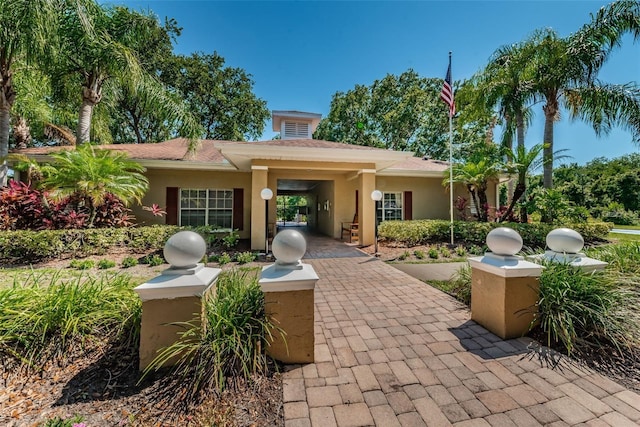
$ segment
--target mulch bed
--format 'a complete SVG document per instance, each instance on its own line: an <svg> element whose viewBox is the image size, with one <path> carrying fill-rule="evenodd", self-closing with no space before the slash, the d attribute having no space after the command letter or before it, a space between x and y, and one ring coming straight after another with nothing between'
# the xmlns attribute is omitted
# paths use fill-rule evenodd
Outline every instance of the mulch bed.
<svg viewBox="0 0 640 427"><path fill-rule="evenodd" d="M57 361L46 363L40 372L27 372L6 355L1 355L3 362L0 366L0 425L12 427L23 426L36 426L56 417L66 419L80 414L88 426L189 426L206 425L229 426L283 426L282 382L280 375L275 373L266 376L253 378L251 382L235 381L221 394L213 392L194 407L184 409L176 397L180 391L180 384L167 375L149 379L138 385L139 377L137 348L130 347L121 348L95 348L85 351L76 349Z"/></svg>

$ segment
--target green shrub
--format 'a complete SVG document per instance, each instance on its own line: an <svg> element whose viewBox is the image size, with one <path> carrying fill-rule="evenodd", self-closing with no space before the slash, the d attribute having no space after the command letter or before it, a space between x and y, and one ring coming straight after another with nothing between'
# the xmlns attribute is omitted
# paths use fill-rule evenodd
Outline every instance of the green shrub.
<svg viewBox="0 0 640 427"><path fill-rule="evenodd" d="M617 353L635 350L640 343L640 320L636 310L640 300L636 289L618 284L611 275L602 272L589 274L569 265L556 263L546 263L540 279L540 293L537 318L540 322L540 326L546 337L547 345L561 344L568 353L575 351L587 355L602 348L615 348Z"/></svg>
<svg viewBox="0 0 640 427"><path fill-rule="evenodd" d="M98 277L88 277L82 276L71 279L62 279L59 273L49 277L34 272L26 280L19 283L15 281L11 287L0 289L0 353L7 354L27 363L48 362L52 358L63 356L72 347L82 346L97 340L126 339L129 343L136 339L139 328L140 310L140 300L132 289L129 277L120 275L102 275Z"/></svg>
<svg viewBox="0 0 640 427"><path fill-rule="evenodd" d="M444 257L450 257L451 255L451 251L445 246L441 246L439 250L441 255Z"/></svg>
<svg viewBox="0 0 640 427"><path fill-rule="evenodd" d="M229 249L235 248L237 246L239 239L239 234L234 230L232 231L230 231L227 235L222 238L222 242L225 247Z"/></svg>
<svg viewBox="0 0 640 427"><path fill-rule="evenodd" d="M240 264L244 264L249 263L254 261L256 257L252 252L244 252L236 254L236 261Z"/></svg>
<svg viewBox="0 0 640 427"><path fill-rule="evenodd" d="M70 262L70 267L76 269L81 270L85 270L93 268L95 266L95 262L92 260L79 260L75 259Z"/></svg>
<svg viewBox="0 0 640 427"><path fill-rule="evenodd" d="M122 259L121 266L123 268L129 268L138 265L138 260L135 258L131 256L128 256Z"/></svg>
<svg viewBox="0 0 640 427"><path fill-rule="evenodd" d="M146 256L144 260L144 264L147 264L152 267L154 266L158 266L164 264L165 262L164 258L156 254L151 255L151 254Z"/></svg>
<svg viewBox="0 0 640 427"><path fill-rule="evenodd" d="M422 250L415 250L414 252L414 256L418 259L424 259L425 257L426 256L424 251Z"/></svg>
<svg viewBox="0 0 640 427"><path fill-rule="evenodd" d="M176 226L163 226L155 225L144 227L81 229L71 230L53 230L33 231L29 230L0 232L0 262L37 262L57 258L79 256L102 255L108 253L111 248L124 247L139 252L144 252L150 250L161 250L169 237L181 229Z"/></svg>
<svg viewBox="0 0 640 427"><path fill-rule="evenodd" d="M456 255L460 257L464 257L467 253L466 249L462 246L457 246L455 250Z"/></svg>
<svg viewBox="0 0 640 427"><path fill-rule="evenodd" d="M399 258L397 259L402 260L406 260L411 255L409 251L405 251L397 257Z"/></svg>
<svg viewBox="0 0 640 427"><path fill-rule="evenodd" d="M637 224L639 220L637 214L632 211L626 210L622 204L614 202L609 204L607 208L603 210L602 215L602 220L604 221L611 222L617 225L633 225Z"/></svg>
<svg viewBox="0 0 640 427"><path fill-rule="evenodd" d="M112 260L104 259L103 259L98 262L98 268L101 269L107 269L112 268L116 266L116 262Z"/></svg>
<svg viewBox="0 0 640 427"><path fill-rule="evenodd" d="M435 248L430 248L428 252L428 254L429 258L434 259L438 259L438 250Z"/></svg>
<svg viewBox="0 0 640 427"><path fill-rule="evenodd" d="M145 376L151 372L157 370L169 360L177 360L171 374L177 377L184 388L183 399L188 402L198 401L202 396L201 391L208 394L223 390L227 377L243 377L247 379L255 373L262 374L268 370L268 359L264 352L273 338L272 333L283 333L268 320L264 310L264 295L259 285L256 272L241 272L234 270L221 274L217 282L215 295L205 301L203 328L198 327L199 319L189 322L178 324L186 329L177 342L162 350L144 372Z"/></svg>
<svg viewBox="0 0 640 427"><path fill-rule="evenodd" d="M450 239L449 221L443 220L411 220L409 221L384 221L379 226L379 235L382 240L390 241L402 244L408 247L424 244L446 242ZM512 228L522 236L524 245L534 248L544 248L546 244L546 235L557 226L541 223L487 223L467 221L454 221L454 238L458 241L463 241L468 244L481 246L485 244L487 234L494 228L504 226ZM563 225L573 229L582 235L587 244L604 240L613 226L609 223L576 223Z"/></svg>
<svg viewBox="0 0 640 427"><path fill-rule="evenodd" d="M228 253L224 252L222 254L217 257L217 261L220 266L230 263L232 260L231 256Z"/></svg>

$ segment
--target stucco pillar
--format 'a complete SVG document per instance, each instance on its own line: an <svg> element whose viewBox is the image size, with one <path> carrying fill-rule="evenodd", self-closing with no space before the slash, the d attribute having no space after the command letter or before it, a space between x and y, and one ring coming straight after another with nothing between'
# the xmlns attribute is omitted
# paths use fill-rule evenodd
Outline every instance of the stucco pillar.
<svg viewBox="0 0 640 427"><path fill-rule="evenodd" d="M306 250L306 240L297 230L288 229L277 234L273 242L273 253L276 259L276 263L263 267L259 282L265 298L265 313L278 328L272 331L272 340L267 349L268 354L276 360L286 363L314 363L315 332L314 327L314 291L315 285L319 278L312 265L300 262Z"/></svg>
<svg viewBox="0 0 640 427"><path fill-rule="evenodd" d="M375 190L376 180L376 173L375 169L364 169L359 172L358 181L359 189L358 196L359 200L358 207L359 239L360 245L365 246L374 244L375 234L375 203L371 198L371 193Z"/></svg>
<svg viewBox="0 0 640 427"><path fill-rule="evenodd" d="M178 341L184 328L176 324L194 321L194 326L200 326L203 309L203 299L206 294L215 292L215 283L221 270L217 268L208 268L198 262L206 252L206 245L202 237L191 231L181 231L170 238L165 245L164 255L171 267L158 276L140 285L134 289L142 301L142 311L139 350L139 367L141 371L148 367L160 351ZM175 358L166 362L163 366L170 366L176 362Z"/></svg>
<svg viewBox="0 0 640 427"><path fill-rule="evenodd" d="M265 202L260 195L262 189L268 187L268 167L253 165L252 168L251 217L251 250L265 250ZM275 196L270 202L275 204ZM276 191L272 189L275 195Z"/></svg>

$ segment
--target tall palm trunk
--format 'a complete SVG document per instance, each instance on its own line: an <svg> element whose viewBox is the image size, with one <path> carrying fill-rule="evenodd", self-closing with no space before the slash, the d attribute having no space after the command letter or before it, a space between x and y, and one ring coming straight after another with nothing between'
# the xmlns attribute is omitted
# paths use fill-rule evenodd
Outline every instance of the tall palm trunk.
<svg viewBox="0 0 640 427"><path fill-rule="evenodd" d="M8 145L10 121L10 117L9 108L0 105L0 186L6 186L8 181L8 167L6 159L8 152Z"/></svg>
<svg viewBox="0 0 640 427"><path fill-rule="evenodd" d="M87 83L83 85L82 104L79 111L78 125L76 138L79 145L90 141L90 134L92 113L93 109L100 101L102 97L101 91L102 89L102 82L100 78L92 74L87 79Z"/></svg>
<svg viewBox="0 0 640 427"><path fill-rule="evenodd" d="M6 160L8 153L10 122L10 111L15 100L15 92L12 83L12 75L10 71L10 63L6 59L6 52L1 52L0 69L0 186L6 186L8 179L8 166Z"/></svg>
<svg viewBox="0 0 640 427"><path fill-rule="evenodd" d="M518 112L516 115L516 128L517 144L518 148L523 147L524 147L525 143L525 131L524 116L522 112Z"/></svg>
<svg viewBox="0 0 640 427"><path fill-rule="evenodd" d="M543 107L545 118L543 141L545 145L543 151L543 184L544 188L549 189L553 188L553 153L554 131L554 123L556 119L558 111L558 104L556 95L550 96L546 96L547 102Z"/></svg>

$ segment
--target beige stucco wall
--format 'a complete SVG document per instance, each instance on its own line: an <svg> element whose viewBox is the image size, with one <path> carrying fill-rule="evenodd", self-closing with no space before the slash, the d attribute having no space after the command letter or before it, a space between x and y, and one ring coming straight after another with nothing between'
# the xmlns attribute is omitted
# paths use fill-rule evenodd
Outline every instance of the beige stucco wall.
<svg viewBox="0 0 640 427"><path fill-rule="evenodd" d="M146 173L150 183L150 187L141 204L148 207L155 203L162 207L166 206L166 187L199 188L244 189L244 227L240 234L241 238L252 238L261 244L256 249L264 248L264 203L260 198L258 190L252 192L252 187L260 186L260 191L265 184L277 194L278 179L298 180L318 180L320 184L307 194L310 204L311 225L321 233L336 238L341 238L341 223L352 222L356 209L356 192L363 184L362 165L339 163L289 162L290 169L285 169L283 162L265 161L261 167L268 167L254 172L266 176L266 181L253 182L252 172L150 169ZM359 221L363 227L361 234L364 244L368 234L367 219L372 220L373 205L370 199L370 190L375 188L385 192L398 192L411 191L413 200L412 219L447 219L449 215L449 193L443 186L441 177L428 178L377 176L371 181L371 173L367 172L366 191L360 190ZM165 223L164 217L155 217L149 212L142 210L141 205L132 208L138 223L148 224ZM269 223L275 223L276 217L275 197L269 204ZM490 205L495 206L496 194L495 185L490 185L487 193ZM458 184L455 189L454 198L459 195L469 199L467 189ZM329 201L329 210L324 209L324 201ZM260 207L252 215L252 206ZM251 228L252 222L258 225L252 232ZM319 202L321 211L316 210Z"/></svg>
<svg viewBox="0 0 640 427"><path fill-rule="evenodd" d="M149 190L144 197L142 202L142 206L150 206L155 203L162 207L166 207L166 187L191 188L212 188L225 189L244 188L244 229L239 233L241 238L250 238L251 212L251 173L234 172L173 170L159 169L148 169L146 175L149 180ZM149 212L145 211L139 206L133 206L132 210L138 224L165 224L165 217L155 217Z"/></svg>

